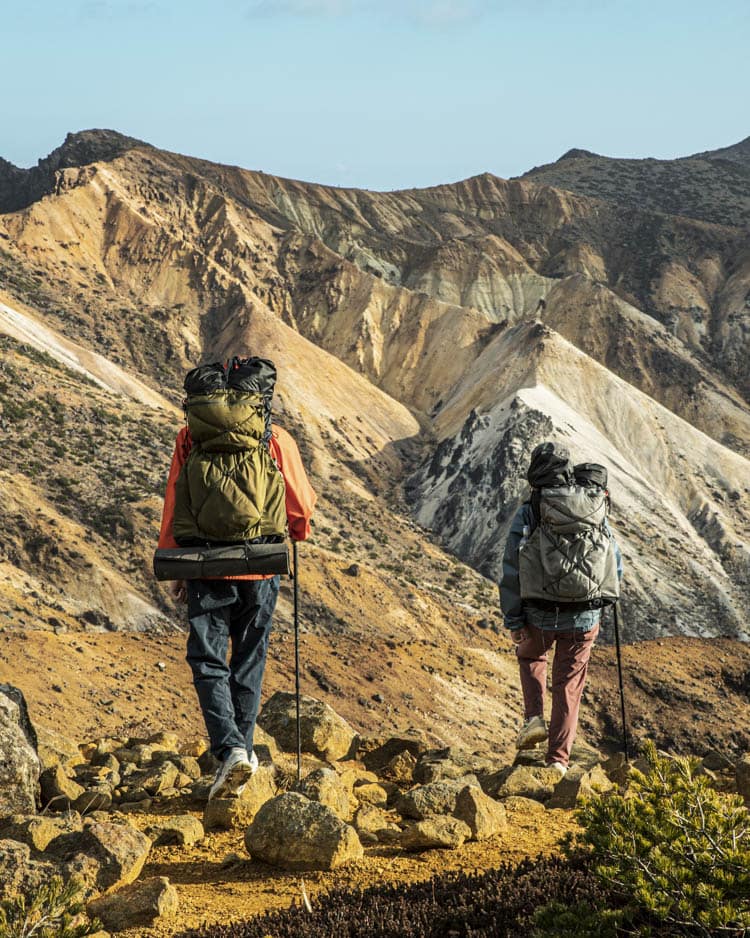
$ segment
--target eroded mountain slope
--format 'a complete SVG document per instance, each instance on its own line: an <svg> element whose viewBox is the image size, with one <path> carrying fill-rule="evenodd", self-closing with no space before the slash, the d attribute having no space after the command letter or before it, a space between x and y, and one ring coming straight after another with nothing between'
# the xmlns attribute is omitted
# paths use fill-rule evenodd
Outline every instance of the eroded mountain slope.
<svg viewBox="0 0 750 938"><path fill-rule="evenodd" d="M377 544L407 526L410 510L463 558L492 575L511 511L523 495L523 466L532 445L552 433L610 464L622 533L629 554L634 635L674 631L747 634L747 462L737 454L750 452L750 410L747 405L750 259L745 231L567 192L526 180L503 181L487 174L451 186L384 194L316 186L170 154L106 131L75 135L31 172L0 166L5 214L0 215L0 275L10 305L119 367L144 389L176 405L185 368L241 350L270 355L280 364L279 411L299 436L324 499L320 516L333 545L382 559ZM158 514L158 485L152 480L151 516L133 522L144 537L134 586L167 613L170 605L148 579L146 560ZM60 497L45 477L32 483L59 509ZM127 401L117 419L137 423L139 409ZM18 339L18 322L6 313L3 329ZM412 473L408 505L400 500L402 480ZM167 465L167 428L155 462ZM707 624L696 625L682 610L699 609ZM398 552L385 551L392 574L400 569ZM417 531L403 554L425 544ZM9 471L17 471L22 452L14 450ZM411 629L419 615L407 610L403 620ZM647 585L653 577L668 585L655 592ZM353 534L357 515L368 535ZM103 471L92 463L90 486ZM320 608L337 605L329 594Z"/></svg>

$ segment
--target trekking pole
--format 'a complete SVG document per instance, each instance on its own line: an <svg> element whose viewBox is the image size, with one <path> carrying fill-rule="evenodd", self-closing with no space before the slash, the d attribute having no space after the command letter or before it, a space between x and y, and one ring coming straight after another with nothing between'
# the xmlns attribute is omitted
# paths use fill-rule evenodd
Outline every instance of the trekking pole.
<svg viewBox="0 0 750 938"><path fill-rule="evenodd" d="M629 752L625 701L622 664L620 639L618 609L618 604L616 601L613 606L614 623L616 650L621 708L622 729L624 753L626 763L629 763Z"/></svg>
<svg viewBox="0 0 750 938"><path fill-rule="evenodd" d="M299 570L297 541L293 539L293 560L294 572L293 595L293 609L295 644L295 677L296 699L296 724L297 746L297 780L301 781L301 728L300 705L300 668L299 645Z"/></svg>

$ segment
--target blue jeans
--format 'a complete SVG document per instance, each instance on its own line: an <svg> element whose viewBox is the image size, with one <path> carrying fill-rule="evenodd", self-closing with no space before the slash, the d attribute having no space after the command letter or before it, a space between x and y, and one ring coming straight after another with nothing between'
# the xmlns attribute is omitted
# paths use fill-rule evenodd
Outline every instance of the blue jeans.
<svg viewBox="0 0 750 938"><path fill-rule="evenodd" d="M279 576L264 580L195 580L187 582L188 614L190 629L187 646L187 660L191 668L213 755L222 761L233 747L243 747L251 750L262 685L273 613L279 590ZM231 639L231 655L227 664L227 655Z"/></svg>

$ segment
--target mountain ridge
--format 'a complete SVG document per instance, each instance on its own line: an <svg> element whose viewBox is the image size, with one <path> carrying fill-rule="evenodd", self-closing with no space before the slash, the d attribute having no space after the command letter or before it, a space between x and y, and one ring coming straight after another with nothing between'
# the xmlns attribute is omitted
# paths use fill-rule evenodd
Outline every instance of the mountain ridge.
<svg viewBox="0 0 750 938"><path fill-rule="evenodd" d="M50 193L15 211L0 213L0 276L7 303L72 342L95 351L176 405L183 371L203 358L248 347L279 359L279 405L294 431L303 434L316 486L331 491L322 543L344 545L360 564L382 563L378 590L394 560L375 548L384 533L376 516L387 496L397 509L382 514L398 527L415 517L459 557L493 579L512 510L524 496L523 463L534 444L547 435L599 448L628 413L632 427L606 452L625 507L634 471L651 511L660 512L658 493L668 487L677 497L677 512L661 519L677 543L650 533L648 511L628 521L614 496L624 544L632 556L631 638L694 631L680 606L688 602L708 621L707 634L746 634L750 489L741 483L750 447L745 296L750 284L746 234L735 229L610 203L525 179L507 181L486 173L455 184L383 194L303 183L162 151L129 137L70 137ZM133 536L131 560L108 559L168 621L174 610L147 576L148 545L159 503L156 476L105 493L90 473L77 493L71 463L60 481L39 469L39 488L79 524L90 525L84 493L88 491L117 531ZM17 510L8 524L20 570L32 564L39 532L23 531ZM320 582L316 600L332 627L347 612ZM480 600L471 615L493 622L486 580L466 572ZM108 434L136 419L131 404L118 402ZM364 509L372 540L353 535L347 519ZM65 395L86 413L85 388L72 383ZM22 455L15 449L5 455L9 478L16 478ZM99 613L117 625L118 608L102 596ZM59 413L54 385L43 382L50 415ZM37 426L41 415L10 421L25 434ZM120 491L134 501L125 513L111 497ZM166 410L159 459L168 462ZM416 607L395 614L411 630ZM31 407L29 395L19 395L13 415ZM14 346L17 373L24 373L24 351ZM414 568L415 597L429 602ZM697 443L688 423L714 442ZM426 538L417 525L409 551ZM476 465L465 465L462 451L476 453ZM444 594L431 616L445 616ZM64 570L52 578L64 590ZM346 487L346 506L335 502Z"/></svg>

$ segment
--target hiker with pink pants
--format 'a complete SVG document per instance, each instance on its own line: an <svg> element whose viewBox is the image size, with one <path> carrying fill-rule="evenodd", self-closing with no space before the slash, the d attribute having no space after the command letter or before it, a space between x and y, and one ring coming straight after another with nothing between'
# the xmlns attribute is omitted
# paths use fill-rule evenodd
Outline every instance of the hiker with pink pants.
<svg viewBox="0 0 750 938"><path fill-rule="evenodd" d="M564 775L569 764L591 652L600 628L603 609L617 600L622 572L622 556L608 524L609 498L606 467L588 462L573 466L567 449L553 442L542 443L533 450L527 475L532 492L514 517L505 547L500 592L501 608L517 652L525 713L515 746L525 750L547 740L546 764ZM552 669L552 704L549 728L544 717L548 653L555 644L555 654Z"/></svg>

